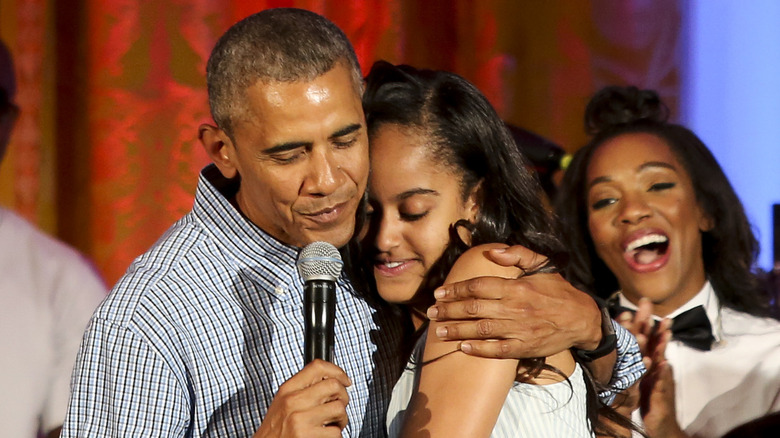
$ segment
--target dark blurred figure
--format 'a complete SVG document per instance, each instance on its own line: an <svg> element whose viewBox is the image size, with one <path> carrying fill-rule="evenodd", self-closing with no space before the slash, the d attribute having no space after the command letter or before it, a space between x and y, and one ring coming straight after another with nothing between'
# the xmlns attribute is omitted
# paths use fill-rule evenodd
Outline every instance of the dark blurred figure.
<svg viewBox="0 0 780 438"><path fill-rule="evenodd" d="M12 129L19 112L18 107L14 104L13 99L16 89L15 76L13 72L13 66L9 51L4 44L0 41L0 163L2 163Z"/></svg>
<svg viewBox="0 0 780 438"><path fill-rule="evenodd" d="M57 437L67 410L70 377L78 348L88 320L97 305L106 293L105 285L89 262L74 250L40 231L10 210L0 207L0 368L0 436L6 437L31 438L38 436ZM2 162L19 109L14 102L16 86L11 57L7 47L0 41L0 163Z"/></svg>
<svg viewBox="0 0 780 438"><path fill-rule="evenodd" d="M505 123L518 146L521 152L530 163L532 168L538 176L543 189L550 200L554 199L559 181L563 171L570 160L571 156L557 144L537 134L509 123Z"/></svg>
<svg viewBox="0 0 780 438"><path fill-rule="evenodd" d="M725 434L722 438L775 438L780 436L780 412L770 414L737 427Z"/></svg>
<svg viewBox="0 0 780 438"><path fill-rule="evenodd" d="M780 319L780 204L773 204L773 258L772 265L768 271L758 269L758 275L769 298L771 315L776 319Z"/></svg>

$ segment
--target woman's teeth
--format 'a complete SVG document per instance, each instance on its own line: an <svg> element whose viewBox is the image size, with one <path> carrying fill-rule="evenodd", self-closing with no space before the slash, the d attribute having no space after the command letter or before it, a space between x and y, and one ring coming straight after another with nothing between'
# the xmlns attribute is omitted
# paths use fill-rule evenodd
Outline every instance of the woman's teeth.
<svg viewBox="0 0 780 438"><path fill-rule="evenodd" d="M628 252L635 250L643 246L651 244L665 243L669 240L666 236L655 234L647 235L633 241L626 247L625 251Z"/></svg>

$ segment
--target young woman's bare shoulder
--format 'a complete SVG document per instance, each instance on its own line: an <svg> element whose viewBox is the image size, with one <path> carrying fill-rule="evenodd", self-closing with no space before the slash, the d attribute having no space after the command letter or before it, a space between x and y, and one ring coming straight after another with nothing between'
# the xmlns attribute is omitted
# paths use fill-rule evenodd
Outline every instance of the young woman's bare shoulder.
<svg viewBox="0 0 780 438"><path fill-rule="evenodd" d="M507 248L509 245L498 243L490 243L476 246L469 249L460 256L453 265L444 283L451 283L484 276L494 276L508 278L517 278L521 273L520 269L516 267L507 267L496 264L488 258L487 253L492 249L498 249Z"/></svg>

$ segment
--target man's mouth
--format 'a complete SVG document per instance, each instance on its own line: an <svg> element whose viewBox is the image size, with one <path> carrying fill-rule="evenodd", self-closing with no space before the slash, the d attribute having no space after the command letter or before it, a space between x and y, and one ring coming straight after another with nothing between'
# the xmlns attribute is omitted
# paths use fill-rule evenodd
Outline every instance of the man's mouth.
<svg viewBox="0 0 780 438"><path fill-rule="evenodd" d="M342 203L333 206L319 209L315 211L309 212L301 212L301 216L302 215L310 219L315 222L322 223L328 223L337 220L341 213L344 209L346 203Z"/></svg>
<svg viewBox="0 0 780 438"><path fill-rule="evenodd" d="M667 236L660 234L655 233L642 236L628 243L625 248L623 256L632 269L645 272L659 268L665 264L668 259L669 240Z"/></svg>

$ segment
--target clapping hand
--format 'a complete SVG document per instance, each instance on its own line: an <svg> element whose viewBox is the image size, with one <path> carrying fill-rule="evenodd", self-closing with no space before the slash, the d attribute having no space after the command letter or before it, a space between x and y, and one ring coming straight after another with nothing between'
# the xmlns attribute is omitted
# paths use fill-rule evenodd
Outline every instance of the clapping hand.
<svg viewBox="0 0 780 438"><path fill-rule="evenodd" d="M627 390L626 396L621 400L622 408L628 408L629 413L639 407L647 435L651 437L687 437L681 429L676 419L675 402L675 388L672 368L665 356L665 351L671 336L671 320L665 319L656 324L652 317L653 305L646 297L639 300L637 313L625 312L617 316L617 320L636 337L642 353L644 363L648 371L639 382Z"/></svg>

